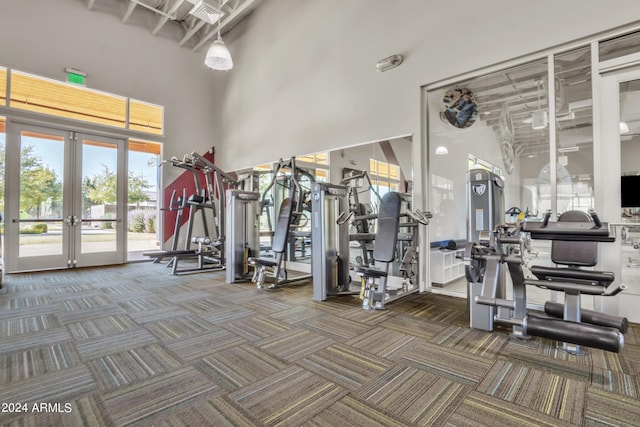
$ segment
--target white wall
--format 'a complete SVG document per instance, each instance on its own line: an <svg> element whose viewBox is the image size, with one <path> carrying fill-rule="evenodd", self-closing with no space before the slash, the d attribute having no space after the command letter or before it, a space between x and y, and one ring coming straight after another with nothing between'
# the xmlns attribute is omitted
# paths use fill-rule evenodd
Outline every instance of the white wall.
<svg viewBox="0 0 640 427"><path fill-rule="evenodd" d="M212 72L203 65L204 53L179 47L175 40L167 36L155 37L150 33L156 22L144 14L133 14L131 19L146 23L147 27L122 24L121 19L127 6L126 2L111 0L97 0L94 11L88 10L86 0L1 0L0 5L0 65L60 80L65 80L65 67L72 67L88 73L87 86L91 88L130 97L165 106L166 141L164 147L165 158L195 150L203 152L219 144L218 112L215 105L216 87L224 86L226 75ZM179 172L164 167L166 180ZM99 8L113 8L113 13L100 13Z"/></svg>
<svg viewBox="0 0 640 427"><path fill-rule="evenodd" d="M262 2L257 10L225 38L232 51L235 67L230 73L221 102L223 106L224 140L218 158L224 168L234 169L284 157L413 133L415 145L420 143L420 86L625 24L640 16L640 4L635 0L608 2L576 0L543 0L532 3L521 0L462 0L454 2L411 0L271 0ZM405 62L398 68L382 73L376 71L374 65L377 60L396 53L404 54Z"/></svg>

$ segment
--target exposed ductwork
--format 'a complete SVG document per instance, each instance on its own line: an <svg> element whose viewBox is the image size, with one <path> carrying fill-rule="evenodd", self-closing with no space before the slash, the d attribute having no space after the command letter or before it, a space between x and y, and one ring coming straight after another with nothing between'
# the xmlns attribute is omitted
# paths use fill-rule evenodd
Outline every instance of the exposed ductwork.
<svg viewBox="0 0 640 427"><path fill-rule="evenodd" d="M222 0L219 8L216 0L87 0L87 9L97 11L103 11L119 15L123 24L134 22L144 22L144 20L129 20L133 14L139 14L156 15L157 21L152 31L152 35L157 36L164 33L169 34L174 37L179 34L176 41L179 45L196 51L200 50L210 40L218 33L218 15L220 15L220 32L223 34L234 26L255 9L261 0ZM175 27L170 31L168 26ZM123 13L123 5L127 6Z"/></svg>

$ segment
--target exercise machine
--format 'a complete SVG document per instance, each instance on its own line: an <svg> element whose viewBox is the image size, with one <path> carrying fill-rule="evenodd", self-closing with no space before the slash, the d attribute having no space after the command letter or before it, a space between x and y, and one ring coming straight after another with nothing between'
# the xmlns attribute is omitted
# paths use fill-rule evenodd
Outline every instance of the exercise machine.
<svg viewBox="0 0 640 427"><path fill-rule="evenodd" d="M286 261L296 261L307 255L311 235L309 219L311 209L310 196L310 186L315 180L310 172L298 166L295 157L286 160L280 159L272 171L273 176L271 181L262 192L260 202L260 215L267 215L269 225L275 223L277 214L274 209L281 206L283 200L287 198L291 199L294 213L290 226L291 230L287 235L285 257ZM275 231L269 230L261 231L260 235L271 235L273 241Z"/></svg>
<svg viewBox="0 0 640 427"><path fill-rule="evenodd" d="M607 297L616 295L627 288L624 284L614 284L614 273L582 269L597 265L597 243L614 241L606 223L602 223L595 212L569 211L564 213L554 222L549 221L551 212L546 212L542 221L529 221L511 226L498 226L488 241L469 244L465 252L466 274L471 286L470 317L470 327L489 331L493 330L494 322L512 325L512 335L519 338L535 336L562 341L561 349L576 355L583 355L582 345L619 353L624 345L624 334L628 327L628 319L581 308L581 294ZM532 239L552 240L551 259L557 266L531 266L531 272L536 279L526 278L523 269L523 250L511 251L513 245L522 245L526 234ZM547 317L528 315L526 305L526 286L535 286L546 289L563 292L565 296L564 304L547 302L544 307ZM497 296L501 267L507 264L513 287L513 301Z"/></svg>
<svg viewBox="0 0 640 427"><path fill-rule="evenodd" d="M428 224L431 214L418 211L413 212L409 209L402 213L402 204L409 199L404 195L396 192L388 192L382 197L376 222L376 231L373 237L374 245L373 256L374 266L370 267L359 265L354 267L354 271L362 277L361 297L363 301L363 309L367 310L378 309L384 309L386 303L396 300L419 290L418 279L418 227ZM402 278L399 284L392 284L389 280L392 265L395 261L399 262ZM401 233L402 228L408 228L414 231ZM405 241L404 246L397 243Z"/></svg>
<svg viewBox="0 0 640 427"><path fill-rule="evenodd" d="M225 234L225 188L237 188L239 183L234 177L224 172L203 156L194 151L180 159L174 156L168 163L173 166L187 171L192 174L196 192L187 198L184 190L181 198L176 199L173 191L169 206L165 211L177 211L177 217L171 249L167 251L144 252L144 255L153 258L156 263L168 258L167 267L171 268L170 274L175 274L195 272L207 270L220 270L225 268L225 251L224 246ZM181 220L188 209L188 216L183 249L178 249L178 243ZM195 223L198 216L204 235L194 236ZM180 262L196 260L196 267L191 266L179 268Z"/></svg>
<svg viewBox="0 0 640 427"><path fill-rule="evenodd" d="M352 170L341 180L340 184L348 186L349 192L349 210L355 214L351 220L351 224L355 231L350 238L351 241L357 242L360 247L361 255L356 256L356 261L358 265L369 266L373 263L372 255L373 249L373 244L371 240L366 238L360 240L358 236L367 236L371 234L373 223L377 217L370 203L363 203L360 199L360 193L362 188L375 198L375 203L379 205L382 198L373 185L367 171Z"/></svg>
<svg viewBox="0 0 640 427"><path fill-rule="evenodd" d="M468 222L468 233L467 240L470 242L477 242L482 232L490 232L498 225L503 223L504 202L503 200L504 182L499 176L490 171L483 169L473 169L467 172Z"/></svg>
<svg viewBox="0 0 640 427"><path fill-rule="evenodd" d="M346 295L357 295L359 290L350 290L351 279L349 269L350 250L349 245L349 226L354 213L349 211L349 190L347 186L325 183L313 183L311 192L312 206L311 226L312 234L312 261L313 301L325 301L329 296Z"/></svg>
<svg viewBox="0 0 640 427"><path fill-rule="evenodd" d="M288 277L288 273L286 269L286 259L285 259L290 228L295 215L294 210L293 202L291 198L285 198L282 202L279 209L272 244L272 250L274 254L274 258L260 257L250 257L248 260L249 265L255 270L251 280L256 284L258 289L263 289L266 282L269 283L269 288L275 288L279 286L296 282L305 281L311 278L311 275L304 275L293 277Z"/></svg>
<svg viewBox="0 0 640 427"><path fill-rule="evenodd" d="M489 236L498 225L503 223L501 216L504 211L504 181L499 176L492 172L484 169L473 169L468 171L466 176L467 184L467 207L468 211L467 234L467 242L479 242L488 243ZM504 298L506 291L506 283L505 274L502 270L500 275L496 277L496 298ZM471 285L467 286L467 306L468 312L472 309L470 305L471 297ZM493 313L491 308L487 310ZM468 280L469 284L474 282ZM481 318L487 317L483 314ZM492 313L488 317L492 318Z"/></svg>
<svg viewBox="0 0 640 427"><path fill-rule="evenodd" d="M250 280L252 275L249 266L249 258L259 256L259 201L260 193L235 189L227 189L226 194L225 248L226 256L226 283L232 283Z"/></svg>

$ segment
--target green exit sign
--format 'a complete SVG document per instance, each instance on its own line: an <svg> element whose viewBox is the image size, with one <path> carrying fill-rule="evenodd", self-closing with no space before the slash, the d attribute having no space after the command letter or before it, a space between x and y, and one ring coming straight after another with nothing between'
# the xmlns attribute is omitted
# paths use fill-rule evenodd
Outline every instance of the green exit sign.
<svg viewBox="0 0 640 427"><path fill-rule="evenodd" d="M80 85L85 85L85 76L78 74L70 72L68 74L68 82Z"/></svg>

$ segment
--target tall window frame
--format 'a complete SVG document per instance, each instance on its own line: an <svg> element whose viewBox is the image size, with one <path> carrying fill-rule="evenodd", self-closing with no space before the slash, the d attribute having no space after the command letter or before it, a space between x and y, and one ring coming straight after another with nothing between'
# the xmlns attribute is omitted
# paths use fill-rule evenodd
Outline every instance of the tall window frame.
<svg viewBox="0 0 640 427"><path fill-rule="evenodd" d="M151 135L164 136L164 107L159 105L94 89L81 85L57 80L18 70L0 67L0 107L6 107L11 111L25 111L42 114L52 117L58 117L120 129L125 129Z"/></svg>

